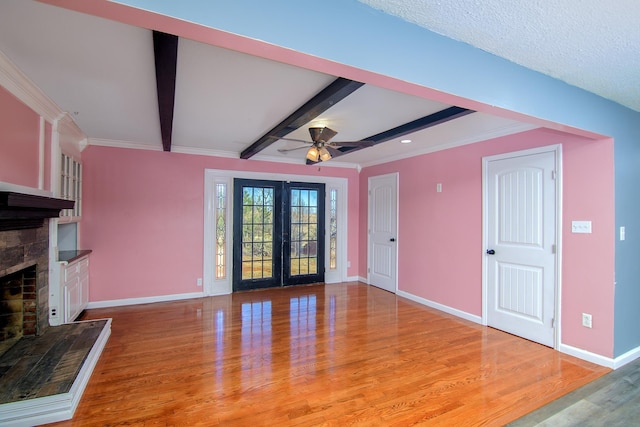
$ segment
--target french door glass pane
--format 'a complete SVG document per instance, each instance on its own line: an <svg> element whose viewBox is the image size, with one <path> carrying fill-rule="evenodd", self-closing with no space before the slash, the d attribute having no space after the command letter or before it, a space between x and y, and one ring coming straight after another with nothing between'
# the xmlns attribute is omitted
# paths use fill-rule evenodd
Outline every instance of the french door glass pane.
<svg viewBox="0 0 640 427"><path fill-rule="evenodd" d="M290 207L291 223L289 232L291 239L290 268L289 275L294 276L316 274L318 270L318 256L317 252L318 240L318 190L300 189L292 189L290 198L291 202Z"/></svg>
<svg viewBox="0 0 640 427"><path fill-rule="evenodd" d="M243 215L242 238L242 280L269 278L273 276L273 250L274 192L273 188L251 187L243 187L242 209Z"/></svg>

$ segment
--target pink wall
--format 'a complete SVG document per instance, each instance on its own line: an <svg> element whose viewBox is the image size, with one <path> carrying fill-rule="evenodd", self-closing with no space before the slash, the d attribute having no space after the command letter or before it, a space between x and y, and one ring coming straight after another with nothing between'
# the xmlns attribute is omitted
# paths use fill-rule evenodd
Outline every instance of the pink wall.
<svg viewBox="0 0 640 427"><path fill-rule="evenodd" d="M39 166L39 142L40 116L34 112L2 87L0 89L0 181L34 188L38 188Z"/></svg>
<svg viewBox="0 0 640 427"><path fill-rule="evenodd" d="M349 195L348 244L349 259L356 260L358 256L358 206L357 197L359 193L357 171L353 169L308 167L303 165L285 165L266 162L148 151L89 146L83 153L84 212L82 222L81 247L92 249L90 278L91 282L90 301L100 301L199 292L203 289L196 286L196 279L203 276L204 192L204 169L218 169L305 175L317 175L347 178ZM348 275L356 275L357 267L354 261Z"/></svg>
<svg viewBox="0 0 640 427"><path fill-rule="evenodd" d="M359 270L361 276L366 277L367 259L367 189L369 177L399 171L399 196L398 277L400 290L478 316L482 313L482 157L517 150L561 143L563 147L563 184L562 321L561 326L563 343L609 357L613 355L614 208L613 199L613 144L611 140L593 141L555 131L540 129L367 168L360 173L360 245ZM571 234L571 220L592 220L593 234ZM581 326L581 312L592 313L599 323L590 330ZM436 183L442 183L444 192L436 193Z"/></svg>

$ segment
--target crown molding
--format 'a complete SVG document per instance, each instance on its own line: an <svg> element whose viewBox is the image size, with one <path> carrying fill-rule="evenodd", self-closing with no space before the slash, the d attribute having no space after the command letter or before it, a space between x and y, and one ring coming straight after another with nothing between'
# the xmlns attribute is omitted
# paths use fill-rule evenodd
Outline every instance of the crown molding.
<svg viewBox="0 0 640 427"><path fill-rule="evenodd" d="M52 100L11 61L1 50L0 52L0 84L22 102L50 123L52 123L64 113L53 100Z"/></svg>
<svg viewBox="0 0 640 427"><path fill-rule="evenodd" d="M153 145L146 143L127 141L106 139L96 138L87 138L87 146L100 146L118 148L132 149L154 151L163 151L162 145Z"/></svg>
<svg viewBox="0 0 640 427"><path fill-rule="evenodd" d="M234 152L228 151L211 149L192 147L180 146L176 145L172 145L171 152L183 154L187 154L196 155L218 157L239 159L239 154Z"/></svg>
<svg viewBox="0 0 640 427"><path fill-rule="evenodd" d="M146 143L94 138L87 138L87 145L129 149L133 149L153 151L164 151L160 144L154 145ZM239 154L235 152L202 148L189 147L173 145L171 153L206 156L215 157L239 159ZM304 160L302 159L284 158L276 156L260 155L256 155L250 160L290 164L305 165ZM359 169L359 165L355 163L337 162L324 162L313 166L348 168Z"/></svg>

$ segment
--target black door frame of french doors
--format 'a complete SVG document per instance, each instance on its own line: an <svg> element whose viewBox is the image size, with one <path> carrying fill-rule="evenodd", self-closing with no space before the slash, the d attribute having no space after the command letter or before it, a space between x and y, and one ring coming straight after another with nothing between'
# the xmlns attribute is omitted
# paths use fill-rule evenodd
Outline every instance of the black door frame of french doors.
<svg viewBox="0 0 640 427"><path fill-rule="evenodd" d="M324 258L325 184L235 178L234 183L233 208L233 292L237 291L313 283L324 282Z"/></svg>

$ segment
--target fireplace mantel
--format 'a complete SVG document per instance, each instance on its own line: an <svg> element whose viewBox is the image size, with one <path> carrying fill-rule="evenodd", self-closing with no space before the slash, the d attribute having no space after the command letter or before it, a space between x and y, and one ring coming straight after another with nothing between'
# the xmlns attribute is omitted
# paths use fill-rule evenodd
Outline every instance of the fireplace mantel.
<svg viewBox="0 0 640 427"><path fill-rule="evenodd" d="M14 192L0 191L0 231L13 230L31 228L37 228L42 226L44 219L58 217L62 209L73 209L75 202L71 200L67 200L43 196L20 193Z"/></svg>

